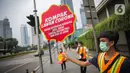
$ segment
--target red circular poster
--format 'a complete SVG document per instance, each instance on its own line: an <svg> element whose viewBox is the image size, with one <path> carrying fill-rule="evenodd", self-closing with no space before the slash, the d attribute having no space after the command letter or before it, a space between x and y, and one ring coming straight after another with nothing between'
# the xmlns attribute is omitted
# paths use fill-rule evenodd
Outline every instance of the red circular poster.
<svg viewBox="0 0 130 73"><path fill-rule="evenodd" d="M56 40L61 42L62 41L68 36L72 34L73 34L73 33L75 30L75 25L76 17L74 13L72 12L71 11L67 5L62 5L58 6L56 5L52 5L47 11L42 14L42 21L40 25L41 32L42 31L45 35L45 36L49 42L51 40Z"/></svg>

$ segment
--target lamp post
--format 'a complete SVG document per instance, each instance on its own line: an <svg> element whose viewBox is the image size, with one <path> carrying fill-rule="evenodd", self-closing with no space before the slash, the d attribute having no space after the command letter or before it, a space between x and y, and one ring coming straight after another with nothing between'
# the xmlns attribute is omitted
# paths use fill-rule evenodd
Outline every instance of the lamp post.
<svg viewBox="0 0 130 73"><path fill-rule="evenodd" d="M37 15L36 2L37 1L33 0L34 4L34 9L35 21L36 27L35 25L36 29L36 33L38 45L37 47L39 51L39 54L41 52L40 45L40 38L39 34L38 30L39 32L38 27L38 22ZM41 73L44 73L43 68L42 60L42 56L39 56L40 64L41 69Z"/></svg>

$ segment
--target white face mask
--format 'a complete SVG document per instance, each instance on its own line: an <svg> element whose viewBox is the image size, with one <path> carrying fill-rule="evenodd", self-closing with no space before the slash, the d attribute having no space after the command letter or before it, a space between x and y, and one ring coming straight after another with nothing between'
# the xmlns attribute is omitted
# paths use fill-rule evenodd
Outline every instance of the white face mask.
<svg viewBox="0 0 130 73"><path fill-rule="evenodd" d="M108 51L110 49L107 47L107 43L105 42L100 42L100 49L104 52Z"/></svg>

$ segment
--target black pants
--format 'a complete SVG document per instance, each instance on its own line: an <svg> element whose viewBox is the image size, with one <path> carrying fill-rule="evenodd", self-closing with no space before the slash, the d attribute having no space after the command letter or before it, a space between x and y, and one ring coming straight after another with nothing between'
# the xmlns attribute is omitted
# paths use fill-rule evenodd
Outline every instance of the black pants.
<svg viewBox="0 0 130 73"><path fill-rule="evenodd" d="M66 69L66 63L65 62L67 61L63 61L63 63L61 65L62 70Z"/></svg>
<svg viewBox="0 0 130 73"><path fill-rule="evenodd" d="M86 68L87 70L86 66L84 67L85 66L80 66L81 73L86 73ZM81 61L86 61L86 59L78 59Z"/></svg>

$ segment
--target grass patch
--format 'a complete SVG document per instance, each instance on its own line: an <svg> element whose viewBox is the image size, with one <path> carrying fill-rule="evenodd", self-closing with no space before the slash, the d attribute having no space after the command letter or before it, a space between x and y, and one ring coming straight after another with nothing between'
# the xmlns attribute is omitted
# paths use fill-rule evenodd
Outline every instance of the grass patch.
<svg viewBox="0 0 130 73"><path fill-rule="evenodd" d="M42 51L47 50L48 50L48 48L41 48L41 50L44 50Z"/></svg>
<svg viewBox="0 0 130 73"><path fill-rule="evenodd" d="M4 59L11 58L18 56L24 55L36 52L37 51L25 51L27 52L22 52L15 54L3 56L0 56L0 59Z"/></svg>

